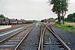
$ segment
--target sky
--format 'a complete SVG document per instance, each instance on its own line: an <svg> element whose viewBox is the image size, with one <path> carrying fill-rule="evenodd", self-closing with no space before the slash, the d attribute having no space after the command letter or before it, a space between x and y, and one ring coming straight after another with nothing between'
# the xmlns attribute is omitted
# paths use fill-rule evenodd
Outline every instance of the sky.
<svg viewBox="0 0 75 50"><path fill-rule="evenodd" d="M0 0L0 14L3 14L9 18L21 19L30 20L40 20L50 18L55 18L58 16L51 11L52 7L49 3L48 0ZM75 5L74 7L75 3L75 0L69 0L69 4L68 9L69 9L67 13L67 15L71 13L74 13L75 11Z"/></svg>

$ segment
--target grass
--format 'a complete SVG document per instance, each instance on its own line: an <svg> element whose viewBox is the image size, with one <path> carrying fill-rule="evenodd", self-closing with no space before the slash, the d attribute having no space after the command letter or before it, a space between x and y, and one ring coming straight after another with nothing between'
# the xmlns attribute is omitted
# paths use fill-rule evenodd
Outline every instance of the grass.
<svg viewBox="0 0 75 50"><path fill-rule="evenodd" d="M67 24L67 22L64 23L66 24L56 24L53 26L60 28L61 28L65 31L71 33L73 35L75 35L75 26L74 26Z"/></svg>

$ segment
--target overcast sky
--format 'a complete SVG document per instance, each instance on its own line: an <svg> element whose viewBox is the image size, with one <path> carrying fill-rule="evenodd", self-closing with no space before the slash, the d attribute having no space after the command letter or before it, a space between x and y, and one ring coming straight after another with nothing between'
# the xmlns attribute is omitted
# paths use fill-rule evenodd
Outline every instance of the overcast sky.
<svg viewBox="0 0 75 50"><path fill-rule="evenodd" d="M23 19L30 20L39 20L52 17L56 18L57 17L51 10L52 6L50 4L49 6L48 0L0 0L0 14L3 14L8 17L11 18ZM69 6L68 9L70 10L68 10L67 14L74 13L75 11L75 0L70 0Z"/></svg>

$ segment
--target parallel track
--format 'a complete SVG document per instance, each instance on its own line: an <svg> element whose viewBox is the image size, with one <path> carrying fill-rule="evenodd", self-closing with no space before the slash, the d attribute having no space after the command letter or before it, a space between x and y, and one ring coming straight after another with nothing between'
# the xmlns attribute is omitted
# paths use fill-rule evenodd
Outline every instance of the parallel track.
<svg viewBox="0 0 75 50"><path fill-rule="evenodd" d="M71 50L67 44L61 39L63 38L58 37L60 36L56 34L56 32L50 27L49 29L48 25L44 24L41 24L40 33L40 35L38 39L38 43L37 50L45 50L46 49L47 50L47 48L45 48L52 45L57 46L61 45L60 46L64 49L58 49L61 50ZM23 43L28 37L28 36L31 37L29 36L31 32L33 29L33 27L31 26L29 26L27 27L15 34L11 36L10 36L7 38L1 41L0 42L0 49L5 50L20 50L20 47L22 47L21 43L22 45ZM49 38L51 38L52 40L52 43L49 44L49 43L44 43L47 41L45 40ZM53 44L53 39L54 41L55 42L57 43L56 44L59 44L57 45L55 45L55 43L54 43ZM52 37L46 37L47 34L47 36L50 35ZM56 50L54 47L53 49L49 49L52 50ZM46 44L47 44L49 45L47 46ZM59 48L61 47L56 47ZM24 32L24 30L25 30L25 31ZM47 33L47 31L48 31L48 32ZM49 35L49 33L50 33L50 34ZM50 39L50 41L51 41L51 40Z"/></svg>
<svg viewBox="0 0 75 50"><path fill-rule="evenodd" d="M41 28L41 31L39 43L38 50L43 50L44 42L43 44L44 40L44 36L46 28Z"/></svg>
<svg viewBox="0 0 75 50"><path fill-rule="evenodd" d="M31 25L26 27L26 28L24 27L25 28L17 33L16 34L12 35L4 39L2 41L0 41L0 48L1 50L17 50L19 48L20 44L23 42L23 40L25 40L25 38L27 37L32 29ZM27 30L25 31L25 30ZM26 32L26 33L25 33Z"/></svg>
<svg viewBox="0 0 75 50"><path fill-rule="evenodd" d="M32 27L31 30L30 28L26 34L22 39L17 45L15 48L15 50L18 50L23 41L25 40L33 29Z"/></svg>
<svg viewBox="0 0 75 50"><path fill-rule="evenodd" d="M24 26L23 29L18 30L20 31L15 32L15 34L9 36L1 40L0 43L1 43L11 38L16 35L25 30L29 27L31 26L29 24L28 26Z"/></svg>
<svg viewBox="0 0 75 50"><path fill-rule="evenodd" d="M43 28L42 30L41 28L40 40L39 41L38 50L43 50L46 48L44 47L48 45L54 45L57 46L55 45L60 46L62 46L58 48L64 48L59 50L71 50L71 48L61 39L51 27L50 28L45 24ZM58 44L47 44L47 45L45 44L45 40L44 37L45 39L45 34L47 34L46 30L48 30L52 35L55 39L57 43L60 43ZM47 47L46 49L47 50ZM56 50L56 49L55 48L55 50Z"/></svg>

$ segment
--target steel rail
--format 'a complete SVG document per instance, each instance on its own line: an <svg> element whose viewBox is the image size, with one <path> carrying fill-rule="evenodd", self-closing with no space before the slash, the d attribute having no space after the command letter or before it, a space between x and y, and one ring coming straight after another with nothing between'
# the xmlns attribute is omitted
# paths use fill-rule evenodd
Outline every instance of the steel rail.
<svg viewBox="0 0 75 50"><path fill-rule="evenodd" d="M43 44L44 38L43 40L45 32L46 28L46 27L42 30L41 28L41 33L39 43L38 50L43 50L43 46L44 42Z"/></svg>
<svg viewBox="0 0 75 50"><path fill-rule="evenodd" d="M64 48L64 50L71 50L71 48L61 39L51 27L50 28L46 25L45 25L48 30L57 38Z"/></svg>
<svg viewBox="0 0 75 50"><path fill-rule="evenodd" d="M18 50L21 45L24 40L25 42L25 40L33 29L32 27L31 30L30 28L26 34L22 39L17 45L14 50Z"/></svg>
<svg viewBox="0 0 75 50"><path fill-rule="evenodd" d="M16 35L25 30L32 25L27 25L29 26L25 26L23 30L21 30L14 34L9 36L10 37L4 38L4 39L0 41L0 43L2 43ZM25 29L25 27L26 27L26 28Z"/></svg>

